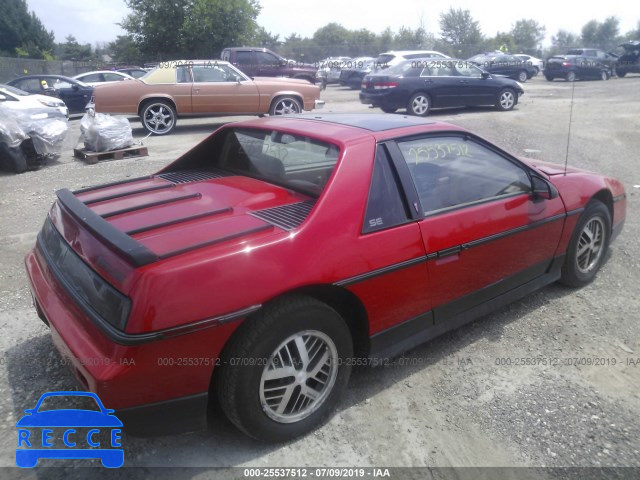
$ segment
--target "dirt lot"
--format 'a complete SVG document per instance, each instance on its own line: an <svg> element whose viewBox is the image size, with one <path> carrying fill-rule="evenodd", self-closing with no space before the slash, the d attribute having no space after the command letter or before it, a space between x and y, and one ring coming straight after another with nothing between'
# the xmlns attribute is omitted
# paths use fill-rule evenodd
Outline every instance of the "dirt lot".
<svg viewBox="0 0 640 480"><path fill-rule="evenodd" d="M593 284L579 291L554 285L461 329L414 350L389 367L356 371L339 409L329 424L303 438L282 446L262 446L238 433L220 414L214 418L212 432L143 440L124 436L125 466L201 467L188 476L206 477L208 467L225 466L442 466L640 466L640 301L637 290L640 283L640 172L640 76L630 76L624 79L576 83L569 163L617 177L625 183L629 202L626 227L611 249L606 264ZM64 187L76 188L154 172L210 134L219 119L181 120L174 134L165 138L144 138L150 157L87 165L72 158L71 149L79 136L79 122L75 120L62 158L40 170L19 175L1 173L0 226L0 350L0 466L15 466L16 422L44 391L78 389L74 378L59 361L47 330L33 310L22 259L33 244L57 189ZM518 154L564 162L572 85L564 82L549 83L538 77L525 84L526 93L514 111L505 113L480 108L431 113L431 118L462 125ZM358 103L356 92L331 85L323 95L328 112L376 112ZM520 358L552 358L551 365L520 365ZM136 139L145 136L137 121L132 122Z"/></svg>

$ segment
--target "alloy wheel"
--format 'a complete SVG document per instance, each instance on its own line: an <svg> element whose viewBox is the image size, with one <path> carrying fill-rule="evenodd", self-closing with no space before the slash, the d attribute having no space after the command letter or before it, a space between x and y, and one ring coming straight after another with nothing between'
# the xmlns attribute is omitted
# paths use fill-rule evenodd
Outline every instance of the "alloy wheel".
<svg viewBox="0 0 640 480"><path fill-rule="evenodd" d="M600 217L594 217L586 224L581 233L579 238L576 256L577 267L580 272L585 274L591 272L598 264L604 250L605 232L605 227L604 223Z"/></svg>

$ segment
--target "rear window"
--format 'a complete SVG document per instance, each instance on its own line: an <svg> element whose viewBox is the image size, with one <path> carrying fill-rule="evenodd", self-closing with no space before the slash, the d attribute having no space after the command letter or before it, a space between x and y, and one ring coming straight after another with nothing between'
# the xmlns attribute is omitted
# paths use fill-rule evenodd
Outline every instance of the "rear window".
<svg viewBox="0 0 640 480"><path fill-rule="evenodd" d="M390 54L381 54L376 58L375 63L378 64L386 64L388 63L396 57L396 55Z"/></svg>
<svg viewBox="0 0 640 480"><path fill-rule="evenodd" d="M336 145L320 141L309 137L276 131L249 129L232 129L225 137L216 166L225 170L263 180L290 188L312 196L318 196L323 190L333 171L339 157L340 150Z"/></svg>

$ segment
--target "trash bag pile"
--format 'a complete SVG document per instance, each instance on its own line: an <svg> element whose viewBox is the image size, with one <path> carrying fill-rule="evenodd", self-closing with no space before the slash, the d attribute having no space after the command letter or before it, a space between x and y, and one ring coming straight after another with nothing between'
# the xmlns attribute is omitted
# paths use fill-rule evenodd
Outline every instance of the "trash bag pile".
<svg viewBox="0 0 640 480"><path fill-rule="evenodd" d="M103 152L130 147L133 143L132 129L129 122L126 118L119 118L104 114L90 111L83 116L80 125L80 129L86 150L96 152Z"/></svg>

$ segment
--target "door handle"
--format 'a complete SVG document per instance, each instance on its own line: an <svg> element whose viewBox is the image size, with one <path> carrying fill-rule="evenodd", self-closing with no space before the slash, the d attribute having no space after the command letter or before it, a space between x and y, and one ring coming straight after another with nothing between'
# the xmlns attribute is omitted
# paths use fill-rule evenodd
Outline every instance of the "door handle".
<svg viewBox="0 0 640 480"><path fill-rule="evenodd" d="M424 82L426 84L433 83L433 80L429 79L425 79Z"/></svg>
<svg viewBox="0 0 640 480"><path fill-rule="evenodd" d="M200 91L200 88L194 88L194 92L197 93L201 92Z"/></svg>
<svg viewBox="0 0 640 480"><path fill-rule="evenodd" d="M468 83L468 81L466 80L459 80L459 83Z"/></svg>

